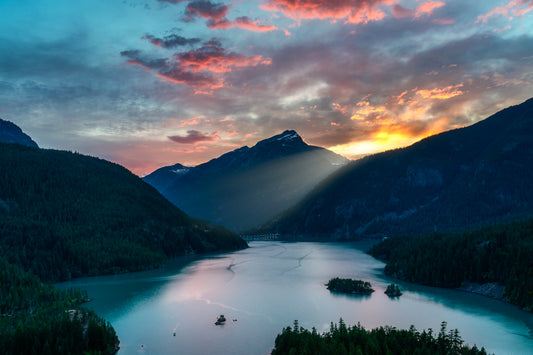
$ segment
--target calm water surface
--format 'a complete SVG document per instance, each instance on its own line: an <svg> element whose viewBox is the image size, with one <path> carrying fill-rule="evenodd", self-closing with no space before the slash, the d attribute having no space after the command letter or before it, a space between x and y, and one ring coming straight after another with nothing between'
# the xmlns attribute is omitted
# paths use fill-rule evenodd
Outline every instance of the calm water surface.
<svg viewBox="0 0 533 355"><path fill-rule="evenodd" d="M413 324L419 330L431 328L438 332L441 321L448 321L448 329L458 329L466 343L485 347L488 351L498 354L533 354L533 315L521 311L510 305L483 297L462 292L400 283L405 294L398 299L390 299L383 293L390 280L383 275L383 263L365 254L363 244L341 244L252 242L249 249L232 253L211 256L180 258L157 270L123 275L80 279L59 285L63 287L79 287L87 290L92 301L87 305L113 324L121 341L119 354L269 354L277 334L296 319L307 330L314 326L320 331L328 330L330 322L337 322L341 316L348 325L359 322L368 329L384 325L406 328ZM349 296L330 293L324 285L330 278L339 276L370 281L376 291L370 296ZM223 326L214 326L218 314L224 314L229 321Z"/></svg>

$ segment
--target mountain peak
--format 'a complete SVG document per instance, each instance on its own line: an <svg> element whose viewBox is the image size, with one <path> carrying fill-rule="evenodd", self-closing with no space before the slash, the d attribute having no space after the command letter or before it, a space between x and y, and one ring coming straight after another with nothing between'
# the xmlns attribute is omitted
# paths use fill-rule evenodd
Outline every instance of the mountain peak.
<svg viewBox="0 0 533 355"><path fill-rule="evenodd" d="M19 144L38 148L38 145L31 138L31 137L26 134L15 124L9 121L0 118L0 142L7 143L17 143Z"/></svg>
<svg viewBox="0 0 533 355"><path fill-rule="evenodd" d="M269 147L275 146L296 148L300 148L309 147L303 140L297 132L293 130L287 130L282 133L263 140L258 142L254 148L259 148L268 146Z"/></svg>
<svg viewBox="0 0 533 355"><path fill-rule="evenodd" d="M286 130L281 134L274 137L272 138L276 138L278 140L289 140L300 139L301 141L301 138L296 131L292 130Z"/></svg>

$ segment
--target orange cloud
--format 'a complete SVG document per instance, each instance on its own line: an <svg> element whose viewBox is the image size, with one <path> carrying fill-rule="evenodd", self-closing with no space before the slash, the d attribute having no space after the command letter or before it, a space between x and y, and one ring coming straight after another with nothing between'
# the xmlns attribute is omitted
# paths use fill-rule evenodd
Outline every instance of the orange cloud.
<svg viewBox="0 0 533 355"><path fill-rule="evenodd" d="M428 99L437 99L442 100L447 99L464 94L464 92L457 89L463 86L463 84L457 84L459 85L444 87L446 88L438 88L426 90L418 90L416 93L424 98Z"/></svg>
<svg viewBox="0 0 533 355"><path fill-rule="evenodd" d="M332 103L333 109L340 112L344 115L346 115L348 108L348 106L344 106L337 103Z"/></svg>
<svg viewBox="0 0 533 355"><path fill-rule="evenodd" d="M353 114L350 118L353 120L363 120L367 118L372 115L373 115L377 118L381 118L381 115L374 115L375 114L381 113L386 111L386 108L383 106L373 106L367 101L361 101L356 104L356 106L361 107L363 107L357 110L354 109L354 113Z"/></svg>

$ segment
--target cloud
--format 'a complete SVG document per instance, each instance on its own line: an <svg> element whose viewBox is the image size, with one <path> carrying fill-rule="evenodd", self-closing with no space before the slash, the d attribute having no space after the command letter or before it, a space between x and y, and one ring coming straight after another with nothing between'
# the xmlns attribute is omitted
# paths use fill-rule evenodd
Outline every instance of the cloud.
<svg viewBox="0 0 533 355"><path fill-rule="evenodd" d="M339 20L344 19L346 23L362 24L383 19L386 15L380 8L384 6L392 6L400 0L345 0L327 1L305 0L266 0L259 6L264 10L283 13L287 17L299 21L303 19L322 19Z"/></svg>
<svg viewBox="0 0 533 355"><path fill-rule="evenodd" d="M234 52L228 52L217 39L213 39L203 44L200 48L192 50L180 52L176 53L172 58L164 59L152 59L148 58L138 50L130 50L121 52L122 56L129 58L126 62L132 65L140 66L148 70L153 70L157 71L156 76L167 82L186 84L194 89L195 93L210 94L216 89L224 87L225 83L224 75L238 68L253 67L260 65L270 65L273 61L269 58L265 58L259 55L253 55L249 56Z"/></svg>
<svg viewBox="0 0 533 355"><path fill-rule="evenodd" d="M271 59L263 57L259 55L248 56L233 52L227 52L222 46L220 41L214 39L205 43L201 48L186 52L177 53L174 57L180 64L180 66L194 72L202 71L204 70L216 73L222 73L231 72L234 68L239 67L257 66L261 64L266 65L271 64Z"/></svg>
<svg viewBox="0 0 533 355"><path fill-rule="evenodd" d="M156 0L160 2L174 3L174 4L187 1L189 0Z"/></svg>
<svg viewBox="0 0 533 355"><path fill-rule="evenodd" d="M186 136L169 136L168 138L173 141L177 143L184 144L195 144L201 142L209 142L214 141L220 138L216 132L210 134L202 133L198 131L194 130L188 130Z"/></svg>
<svg viewBox="0 0 533 355"><path fill-rule="evenodd" d="M232 26L257 32L266 32L273 31L279 29L275 26L271 25L265 25L261 24L259 20L253 20L246 16L237 17L232 23Z"/></svg>
<svg viewBox="0 0 533 355"><path fill-rule="evenodd" d="M509 20L513 20L513 16L522 16L533 9L533 0L511 0L507 5L503 6L499 6L495 7L490 11L487 14L478 16L476 23L486 23L489 19L491 17L499 15L501 16L508 17Z"/></svg>
<svg viewBox="0 0 533 355"><path fill-rule="evenodd" d="M154 45L169 49L187 45L193 45L202 41L198 38L187 38L174 34L166 36L162 39L149 34L147 34L141 38L149 41Z"/></svg>
<svg viewBox="0 0 533 355"><path fill-rule="evenodd" d="M194 0L187 5L185 13L190 18L198 17L202 17L214 22L219 22L225 20L230 6L225 5L222 3L213 3L208 0Z"/></svg>
<svg viewBox="0 0 533 355"><path fill-rule="evenodd" d="M167 59L162 58L154 59L144 58L140 50L127 50L120 52L121 56L129 58L126 62L132 65L140 66L147 69L159 69L164 68L167 64Z"/></svg>
<svg viewBox="0 0 533 355"><path fill-rule="evenodd" d="M419 18L419 17L431 15L435 9L439 8L445 5L445 3L441 1L429 1L419 5L415 10L408 9L402 6L397 4L392 7L392 12L395 18L404 18L408 17L413 18Z"/></svg>
<svg viewBox="0 0 533 355"><path fill-rule="evenodd" d="M247 16L237 17L235 20L231 21L227 18L227 13L231 6L225 5L222 3L213 3L208 0L195 0L187 4L185 21L189 21L199 17L207 19L206 25L211 29L218 29L239 28L257 32L267 32L277 30L278 28L272 25L264 25L257 19L254 20Z"/></svg>
<svg viewBox="0 0 533 355"><path fill-rule="evenodd" d="M463 94L463 91L457 89L463 86L463 84L459 84L454 86L449 86L442 88L437 88L426 90L418 90L416 93L424 98L436 99L443 100L451 98Z"/></svg>

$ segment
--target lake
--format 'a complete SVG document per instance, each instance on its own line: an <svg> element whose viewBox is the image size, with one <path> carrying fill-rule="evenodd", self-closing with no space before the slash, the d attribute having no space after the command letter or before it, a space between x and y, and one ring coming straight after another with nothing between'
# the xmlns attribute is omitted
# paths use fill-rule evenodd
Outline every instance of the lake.
<svg viewBox="0 0 533 355"><path fill-rule="evenodd" d="M458 329L464 341L471 345L484 346L487 351L498 354L533 354L533 315L520 310L516 307L488 298L459 291L427 287L396 281L404 293L400 298L391 299L384 294L385 287L393 281L382 273L385 264L364 253L367 243L363 242L350 244L312 243L251 242L249 249L230 253L177 258L160 269L143 272L119 275L78 279L57 285L61 287L77 287L87 290L92 301L85 304L113 324L121 341L119 354L270 354L277 334L297 320L302 327L310 329L314 326L320 332L328 330L331 322L337 322L341 317L349 325L359 323L368 329L388 325L403 329L413 325L419 330L431 328L438 333L442 321L446 321L449 329ZM375 291L371 296L353 296L329 293L324 284L332 277L354 278L370 282ZM227 318L226 324L219 326L213 324L221 313Z"/></svg>

